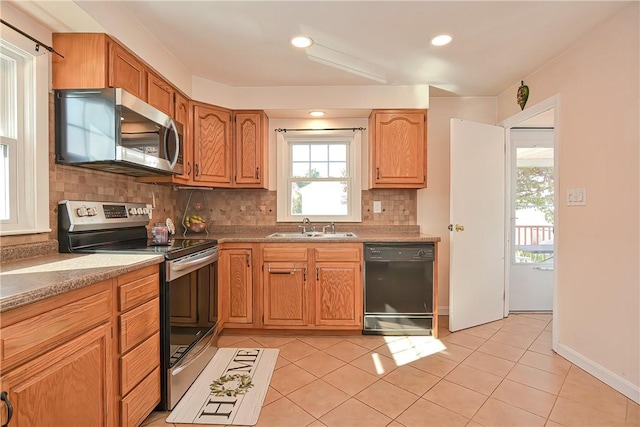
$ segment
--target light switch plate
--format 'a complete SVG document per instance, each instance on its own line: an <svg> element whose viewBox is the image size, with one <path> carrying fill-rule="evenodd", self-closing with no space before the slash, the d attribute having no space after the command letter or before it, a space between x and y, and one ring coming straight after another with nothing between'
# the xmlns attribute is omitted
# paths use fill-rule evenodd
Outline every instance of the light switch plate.
<svg viewBox="0 0 640 427"><path fill-rule="evenodd" d="M567 206L586 206L587 202L586 197L586 188L574 188L567 190Z"/></svg>
<svg viewBox="0 0 640 427"><path fill-rule="evenodd" d="M376 213L380 213L382 212L381 205L381 201L374 201L373 204L373 212Z"/></svg>

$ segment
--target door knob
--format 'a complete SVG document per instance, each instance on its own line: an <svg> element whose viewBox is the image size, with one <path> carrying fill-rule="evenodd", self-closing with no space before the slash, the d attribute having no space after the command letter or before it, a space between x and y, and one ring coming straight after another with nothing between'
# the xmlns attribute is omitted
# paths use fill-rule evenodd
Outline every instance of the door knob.
<svg viewBox="0 0 640 427"><path fill-rule="evenodd" d="M455 231L457 232L464 231L464 226L457 224L455 226ZM449 231L453 231L454 229L454 225L450 223L448 227Z"/></svg>

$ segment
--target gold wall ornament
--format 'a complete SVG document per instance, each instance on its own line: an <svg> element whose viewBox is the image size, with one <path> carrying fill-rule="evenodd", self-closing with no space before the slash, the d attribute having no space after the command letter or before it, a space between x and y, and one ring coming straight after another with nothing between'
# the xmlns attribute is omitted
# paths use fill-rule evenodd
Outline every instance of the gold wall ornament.
<svg viewBox="0 0 640 427"><path fill-rule="evenodd" d="M522 108L520 109L523 110L525 106L528 99L529 93L529 87L524 84L524 81L521 81L521 86L518 88L517 93L517 101L518 105Z"/></svg>

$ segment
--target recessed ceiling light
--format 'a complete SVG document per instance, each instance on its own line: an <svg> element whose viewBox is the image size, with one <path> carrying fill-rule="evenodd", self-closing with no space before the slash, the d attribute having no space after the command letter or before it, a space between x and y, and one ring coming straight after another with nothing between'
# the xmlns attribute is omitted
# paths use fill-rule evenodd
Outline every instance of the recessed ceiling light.
<svg viewBox="0 0 640 427"><path fill-rule="evenodd" d="M314 117L321 117L325 115L325 112L321 111L312 111L308 114Z"/></svg>
<svg viewBox="0 0 640 427"><path fill-rule="evenodd" d="M442 34L435 37L431 40L431 44L435 46L443 46L448 44L452 41L452 37L451 36L446 34Z"/></svg>
<svg viewBox="0 0 640 427"><path fill-rule="evenodd" d="M291 39L291 44L296 47L301 48L305 48L310 47L314 43L312 39L310 37L306 36L296 36Z"/></svg>

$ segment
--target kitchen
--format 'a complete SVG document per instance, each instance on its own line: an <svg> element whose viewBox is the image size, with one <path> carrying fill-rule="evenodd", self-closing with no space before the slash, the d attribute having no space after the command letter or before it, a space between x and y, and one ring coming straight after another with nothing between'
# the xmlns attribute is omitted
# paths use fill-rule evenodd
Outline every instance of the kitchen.
<svg viewBox="0 0 640 427"><path fill-rule="evenodd" d="M591 193L587 210L559 206L559 222L565 228L557 237L559 248L558 258L563 266L558 273L558 288L559 344L585 360L582 366L607 367L619 379L629 378L616 384L619 390L637 390L637 369L633 366L637 358L637 307L619 310L631 301L637 301L637 247L627 244L629 231L610 230L604 224L624 222L632 231L637 229L637 192L631 192L631 200L626 192L617 197L616 188L625 188L630 181L637 186L637 167L619 168L631 159L637 166L637 138L623 129L637 129L637 115L622 116L625 126L606 125L618 122L618 118L610 116L608 104L624 106L623 112L634 113L637 102L627 84L637 84L631 77L621 78L617 87L606 72L590 66L581 80L576 76L556 78L576 61L587 60L595 63L605 48L594 42L595 34L585 39L580 48L524 79L533 89L528 103L532 105L558 92L562 95L561 123L565 123L560 139L565 142L560 155L563 181L561 191L572 186L587 185ZM514 101L518 80L512 87L497 95L484 97L429 97L429 127L428 188L416 191L408 190L402 196L408 207L395 212L388 210L377 216L363 214L365 223L385 225L420 224L422 233L441 236L440 254L448 252L448 232L444 232L448 223L448 119L454 116L494 124L516 113L518 108ZM54 229L57 222L54 210L59 199L81 200L90 197L99 199L153 202L150 192L155 194L158 217L169 217L179 220L185 202L175 197L172 188L140 183L133 179L105 173L93 172L89 173L53 163L50 156L49 224ZM250 225L270 225L274 223L274 194L259 190L214 190L206 195L236 205L235 212L225 206L215 219L231 224L232 219ZM583 271L581 267L591 254L586 243L592 240L603 241L610 248L596 273ZM439 307L442 313L448 302L448 260L443 255L439 260ZM54 239L57 235L55 229L50 233L28 236L2 236L2 246ZM393 198L404 192L380 190L378 195L363 194L363 205L378 200L391 209L398 205ZM234 94L200 78L194 78L194 93L217 93L222 97ZM618 71L625 70L633 75L634 45L624 44L629 53L628 59L608 58ZM579 124L584 122L584 117L593 117L590 123L604 123L593 136L584 134ZM621 32L631 24L624 22L616 32L609 26L600 30L615 43L618 37L628 40ZM597 334L604 342L602 346L594 347L581 330ZM242 210L242 199L256 199L254 206L264 206L264 210ZM271 127L305 127L304 121L279 123L272 118ZM603 151L600 141L617 141L618 152ZM602 292L592 295L602 282L608 283L606 303L602 305ZM204 97L200 100L231 107L236 105ZM625 327L612 332L603 319ZM621 205L617 200L625 200L623 209L610 210L612 206ZM580 147L589 142L589 152L602 154L588 154ZM611 187L611 179L625 184ZM595 175L589 178L582 172L589 170ZM12 9L8 7L3 12L3 20ZM586 88L601 88L594 94ZM353 125L338 121L338 127ZM609 170L610 176L600 175ZM251 108L256 105L239 105ZM607 197L597 197L603 192Z"/></svg>

